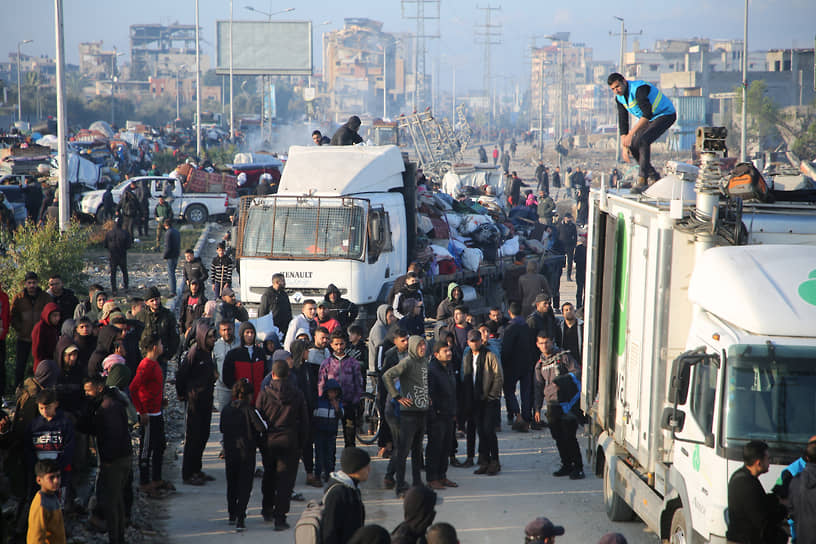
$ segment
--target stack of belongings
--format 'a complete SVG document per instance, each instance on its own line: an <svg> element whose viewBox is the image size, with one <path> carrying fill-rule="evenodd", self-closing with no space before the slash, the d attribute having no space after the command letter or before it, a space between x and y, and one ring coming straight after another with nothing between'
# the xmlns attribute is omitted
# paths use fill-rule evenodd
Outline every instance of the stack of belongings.
<svg viewBox="0 0 816 544"><path fill-rule="evenodd" d="M535 225L525 223L518 228L507 215L500 201L488 191L483 192L475 187L463 187L457 199L441 192L420 191L417 198L417 260L429 274L453 274L462 270L477 271L482 263L496 263L504 257L514 257L518 260L528 253L542 253L545 247L535 240L527 240L523 233L534 232Z"/></svg>
<svg viewBox="0 0 816 544"><path fill-rule="evenodd" d="M38 167L41 165L49 166L51 158L51 148L47 146L24 143L0 150L0 175L26 175L33 176L38 174Z"/></svg>

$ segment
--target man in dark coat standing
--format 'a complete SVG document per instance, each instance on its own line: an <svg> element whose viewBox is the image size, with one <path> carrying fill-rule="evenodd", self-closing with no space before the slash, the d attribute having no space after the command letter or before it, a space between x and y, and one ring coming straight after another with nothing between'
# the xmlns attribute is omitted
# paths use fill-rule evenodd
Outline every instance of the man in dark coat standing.
<svg viewBox="0 0 816 544"><path fill-rule="evenodd" d="M123 281L123 286L127 290L129 286L127 263L127 251L132 245L132 239L131 235L127 230L123 229L120 222L114 222L114 226L106 235L104 241L104 247L109 251L110 271L110 278L112 294L117 295L117 286L116 277L117 269L121 270Z"/></svg>
<svg viewBox="0 0 816 544"><path fill-rule="evenodd" d="M168 218L163 221L163 226L165 230L165 249L163 253L163 258L167 262L168 279L170 292L169 296L173 297L177 295L176 282L176 269L180 252L180 234L178 230L174 228L172 219Z"/></svg>
<svg viewBox="0 0 816 544"><path fill-rule="evenodd" d="M271 286L267 288L262 297L258 316L262 317L271 313L273 316L273 322L279 329L284 336L287 332L289 323L292 319L292 311L288 293L286 291L286 284L284 275L279 273L272 275Z"/></svg>
<svg viewBox="0 0 816 544"><path fill-rule="evenodd" d="M510 320L505 329L502 339L500 360L504 374L503 386L508 420L516 431L527 432L532 418L532 374L535 358L532 349L535 342L534 334L522 317L520 304L515 302L510 304L508 312ZM517 382L520 386L521 407L515 393Z"/></svg>
<svg viewBox="0 0 816 544"><path fill-rule="evenodd" d="M359 117L354 115L349 118L349 120L336 131L331 140L330 145L338 146L353 145L363 142L362 138L359 136L358 131L361 125L361 121Z"/></svg>
<svg viewBox="0 0 816 544"><path fill-rule="evenodd" d="M768 472L770 464L768 445L761 441L750 441L742 447L744 466L734 472L729 481L727 498L728 502L729 522L726 537L728 541L744 544L772 544L781 542L776 539L785 511L774 494L766 494L759 480L760 475ZM782 535L781 543L787 542L787 537Z"/></svg>
<svg viewBox="0 0 816 544"><path fill-rule="evenodd" d="M275 531L283 531L290 527L286 520L297 471L299 455L307 433L308 416L306 402L302 393L289 379L289 367L286 361L275 361L272 367L272 379L270 384L261 391L256 401L256 407L267 423L268 429L261 446L264 469L262 484L262 514L265 521L273 521Z"/></svg>

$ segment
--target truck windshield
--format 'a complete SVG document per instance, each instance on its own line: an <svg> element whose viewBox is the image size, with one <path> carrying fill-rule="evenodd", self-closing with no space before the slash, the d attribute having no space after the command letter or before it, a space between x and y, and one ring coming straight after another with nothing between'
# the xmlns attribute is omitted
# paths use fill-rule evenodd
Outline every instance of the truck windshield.
<svg viewBox="0 0 816 544"><path fill-rule="evenodd" d="M358 205L349 204L350 200L333 199L329 202L316 198L296 200L277 198L257 202L248 208L245 224L241 256L292 259L327 259L336 258L363 259L366 226L366 208Z"/></svg>
<svg viewBox="0 0 816 544"><path fill-rule="evenodd" d="M726 376L725 447L738 447L750 440L763 440L773 447L788 449L796 445L806 444L813 432L813 423L816 419L816 347L768 345L733 345L728 351Z"/></svg>

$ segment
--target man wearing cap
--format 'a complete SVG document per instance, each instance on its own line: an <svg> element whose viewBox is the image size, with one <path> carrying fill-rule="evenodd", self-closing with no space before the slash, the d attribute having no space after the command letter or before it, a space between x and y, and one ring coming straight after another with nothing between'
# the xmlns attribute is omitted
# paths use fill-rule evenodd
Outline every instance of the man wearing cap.
<svg viewBox="0 0 816 544"><path fill-rule="evenodd" d="M341 470L331 474L327 490L323 497L322 538L322 544L345 544L359 528L365 524L365 509L359 488L359 483L367 481L370 473L370 456L366 451L356 447L343 448L340 461Z"/></svg>
<svg viewBox="0 0 816 544"><path fill-rule="evenodd" d="M424 298L420 289L420 282L419 275L415 272L409 271L406 277L404 287L397 292L393 301L393 305L394 315L400 320L408 314L405 302L410 299L414 300L418 303L422 303Z"/></svg>
<svg viewBox="0 0 816 544"><path fill-rule="evenodd" d="M143 354L146 350L143 343L156 334L161 340L163 349L157 361L166 375L167 363L171 357L177 353L180 340L176 320L172 312L162 305L159 290L154 286L147 289L144 296L145 302L145 307L135 318L144 324L140 346Z"/></svg>
<svg viewBox="0 0 816 544"><path fill-rule="evenodd" d="M216 306L214 314L214 323L220 323L224 321L232 322L236 321L245 322L249 320L248 312L237 299L234 291L229 287L222 289L220 299L216 302Z"/></svg>
<svg viewBox="0 0 816 544"><path fill-rule="evenodd" d="M40 288L38 275L34 272L30 271L26 273L22 291L16 294L11 301L10 322L17 335L16 348L15 388L22 384L29 357L32 353L32 343L31 334L34 327L40 320L42 311L46 305L51 302L51 297Z"/></svg>
<svg viewBox="0 0 816 544"><path fill-rule="evenodd" d="M286 285L285 276L280 273L275 273L271 279L271 286L267 288L262 297L260 307L257 316L262 317L271 313L273 317L274 324L278 327L282 334L286 335L289 324L292 318L292 311L288 293L286 291Z"/></svg>
<svg viewBox="0 0 816 544"><path fill-rule="evenodd" d="M565 530L563 526L556 526L547 517L539 517L528 523L525 528L525 544L554 544L557 536L561 536L565 534Z"/></svg>
<svg viewBox="0 0 816 544"><path fill-rule="evenodd" d="M261 391L257 398L255 405L266 421L268 430L261 444L264 472L262 484L262 514L265 521L274 522L274 530L281 531L288 529L289 525L286 521L297 472L299 454L307 434L308 416L306 403L302 393L288 380L289 368L285 361L275 361L272 366L272 379L270 384Z"/></svg>
<svg viewBox="0 0 816 544"><path fill-rule="evenodd" d="M325 327L331 334L336 330L344 331L344 330L338 320L332 317L329 301L325 300L320 300L317 305L316 319L318 327Z"/></svg>

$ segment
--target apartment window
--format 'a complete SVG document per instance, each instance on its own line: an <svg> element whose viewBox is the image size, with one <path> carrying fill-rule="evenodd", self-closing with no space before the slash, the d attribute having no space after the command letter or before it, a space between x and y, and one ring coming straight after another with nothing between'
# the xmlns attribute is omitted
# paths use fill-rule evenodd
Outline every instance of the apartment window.
<svg viewBox="0 0 816 544"><path fill-rule="evenodd" d="M659 65L657 64L650 64L649 66L649 70L653 72L655 72L659 70Z"/></svg>

